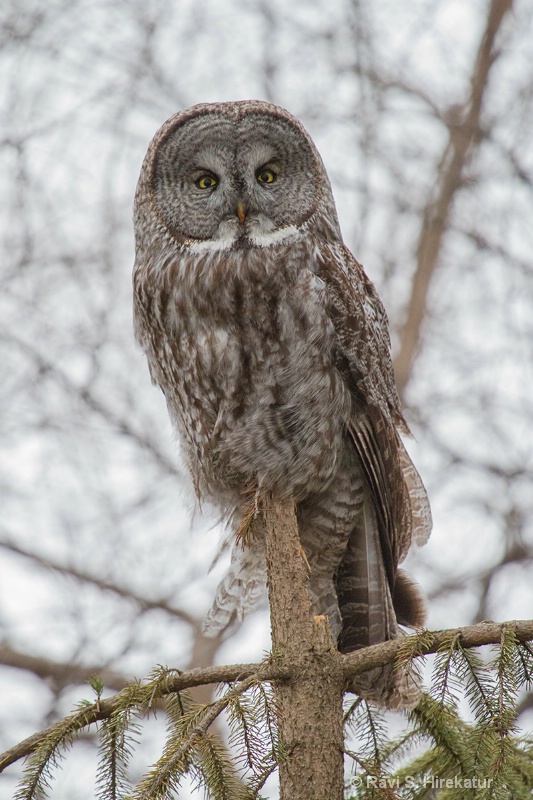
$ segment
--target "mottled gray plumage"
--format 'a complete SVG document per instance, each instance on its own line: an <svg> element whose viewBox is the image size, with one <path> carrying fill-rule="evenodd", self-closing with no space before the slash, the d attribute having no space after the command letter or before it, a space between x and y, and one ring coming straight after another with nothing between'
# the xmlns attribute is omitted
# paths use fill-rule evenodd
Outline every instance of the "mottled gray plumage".
<svg viewBox="0 0 533 800"><path fill-rule="evenodd" d="M301 539L310 567L310 592L316 613L326 614L343 653L398 636L398 624L416 625L422 622L423 606L417 589L398 568L413 540L423 544L432 524L424 487L397 433L407 431L394 384L386 315L374 287L342 241L329 180L315 146L302 125L285 110L259 101L197 105L170 118L154 137L142 167L135 200L136 257L134 279L136 335L147 356L152 378L164 391L171 418L178 428L198 495L220 505L236 530L255 491L295 498ZM264 543L258 524L255 536L246 547L235 543L230 569L221 583L204 627L210 635L231 628L265 595ZM388 668L365 676L353 689L387 707L412 706L418 695L416 675Z"/></svg>

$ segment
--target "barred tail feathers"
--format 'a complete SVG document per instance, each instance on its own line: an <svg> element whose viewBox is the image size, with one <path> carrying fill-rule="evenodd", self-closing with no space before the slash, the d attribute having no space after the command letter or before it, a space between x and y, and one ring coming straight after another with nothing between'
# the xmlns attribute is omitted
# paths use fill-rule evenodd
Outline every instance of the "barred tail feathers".
<svg viewBox="0 0 533 800"><path fill-rule="evenodd" d="M374 644L396 638L402 634L398 627L396 610L392 598L381 551L378 526L371 499L367 496L360 525L352 533L335 579L342 619L342 629L339 638L339 650L346 653ZM397 668L392 664L366 672L354 679L352 690L369 701L390 709L409 708L416 706L420 698L421 684L419 673L412 665ZM410 585L405 593L409 593Z"/></svg>

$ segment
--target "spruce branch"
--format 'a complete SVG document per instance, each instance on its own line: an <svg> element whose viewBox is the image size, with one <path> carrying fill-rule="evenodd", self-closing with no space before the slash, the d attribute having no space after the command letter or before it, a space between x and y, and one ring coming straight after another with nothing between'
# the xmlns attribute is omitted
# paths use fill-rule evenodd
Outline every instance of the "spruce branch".
<svg viewBox="0 0 533 800"><path fill-rule="evenodd" d="M449 641L456 640L464 649L500 643L503 629L511 631L524 648L525 643L533 640L533 620L518 620L501 623L487 621L467 627L430 632L424 631L425 642L420 634L368 647L342 657L345 681L348 685L353 677L367 670L390 663L406 645L407 639L418 637L419 655L435 653ZM276 663L254 663L217 666L190 670L182 673L174 673L168 678L162 696L197 686L220 683L230 683L248 678L261 671L261 680L266 681L284 681L290 678L287 669ZM70 716L73 726L79 729L109 717L116 711L131 684L116 695L86 707ZM0 772L11 764L33 752L60 725L60 721L18 743L0 756ZM528 648L522 651L524 659L524 673L530 676L532 668L526 673L526 660L532 649Z"/></svg>
<svg viewBox="0 0 533 800"><path fill-rule="evenodd" d="M41 744L59 731L68 723L69 729L78 731L96 722L108 719L115 712L148 703L153 692L153 682L145 684L128 684L118 694L87 705L70 715L25 739L0 755L0 773L8 766L20 759L33 753ZM254 676L261 680L284 680L288 678L286 671L280 667L267 662L251 664L237 664L195 669L185 672L172 671L167 674L164 685L159 687L158 697L164 697L196 686L220 683L231 683L249 678Z"/></svg>
<svg viewBox="0 0 533 800"><path fill-rule="evenodd" d="M190 758L198 755L207 768L202 770L199 763L195 764L206 781L208 789L212 783L218 784L218 796L225 796L221 791L228 779L233 777L230 764L224 762L225 753L220 752L214 738L207 735L208 730L211 725L228 705L254 685L261 678L256 673L235 686L218 700L209 706L193 709L178 720L174 733L170 737L159 760L136 788L132 798L142 800L147 797L164 800L172 790L178 789L180 779L190 768Z"/></svg>
<svg viewBox="0 0 533 800"><path fill-rule="evenodd" d="M487 621L459 628L436 631L423 631L401 639L397 639L370 646L349 654L343 657L343 669L347 687L351 684L353 677L373 668L382 666L396 660L400 652L405 651L406 644L412 639L417 646L419 656L435 653L447 642L454 639L464 649L476 648L484 645L500 643L503 629L513 631L517 641L523 643L533 640L533 620L516 620L501 623Z"/></svg>
<svg viewBox="0 0 533 800"><path fill-rule="evenodd" d="M140 732L140 727L136 721L131 720L132 715L130 711L117 712L104 721L100 729L100 754L97 775L97 800L119 800L127 794L129 787L127 776L129 761L133 751L133 745L137 743Z"/></svg>
<svg viewBox="0 0 533 800"><path fill-rule="evenodd" d="M278 717L279 740L285 756L279 763L280 800L307 800L311 797L335 800L343 795L342 658L333 641L328 621L325 616L314 616L308 589L308 569L300 541L294 503L290 498L280 503L268 497L263 508L265 526L266 556L272 638L274 658L287 666L292 677L289 682L276 681L274 687Z"/></svg>

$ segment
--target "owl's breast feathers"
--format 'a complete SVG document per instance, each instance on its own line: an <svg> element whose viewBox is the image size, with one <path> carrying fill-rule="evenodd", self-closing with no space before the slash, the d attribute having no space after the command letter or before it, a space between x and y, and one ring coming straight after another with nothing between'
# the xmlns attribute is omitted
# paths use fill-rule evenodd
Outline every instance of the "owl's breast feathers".
<svg viewBox="0 0 533 800"><path fill-rule="evenodd" d="M337 462L350 413L351 395L334 365L335 329L327 313L327 301L322 280L309 267L309 250L304 242L285 246L185 256L151 272L150 286L136 288L137 335L152 365L153 378L163 389L170 409L183 434L192 468L200 473L199 482L212 489L223 484L234 488L252 482L267 489L300 496L330 480Z"/></svg>
<svg viewBox="0 0 533 800"><path fill-rule="evenodd" d="M196 254L178 253L157 269L144 270L136 286L137 333L150 361L153 379L163 388L171 415L181 431L197 486L212 495L251 484L299 498L324 488L334 473L348 436L352 441L377 512L381 543L392 587L397 563L405 556L413 536L420 541L426 538L430 527L429 507L423 486L403 447L397 429L407 432L394 382L386 315L370 280L343 244L321 245L309 235L298 242L266 248Z"/></svg>

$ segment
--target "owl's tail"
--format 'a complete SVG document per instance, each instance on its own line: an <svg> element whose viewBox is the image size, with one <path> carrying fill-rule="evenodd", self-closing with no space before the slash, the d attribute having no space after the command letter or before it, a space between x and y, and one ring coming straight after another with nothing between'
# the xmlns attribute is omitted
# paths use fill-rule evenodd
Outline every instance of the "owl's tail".
<svg viewBox="0 0 533 800"><path fill-rule="evenodd" d="M233 546L230 566L217 588L213 604L202 625L202 633L209 638L218 635L229 636L244 618L266 600L267 594L265 552L264 538L256 535L248 546L237 540Z"/></svg>
<svg viewBox="0 0 533 800"><path fill-rule="evenodd" d="M335 576L335 582L342 621L342 625L338 640L339 651L348 653L369 645L391 640L403 635L397 623L416 627L424 623L424 603L417 586L399 569L396 575L394 599L391 595L380 544L378 526L368 497L365 501L361 525L354 530L348 541L345 553ZM399 666L389 664L362 674L354 679L352 690L367 700L392 710L415 707L420 699L421 687L420 675L414 665Z"/></svg>

